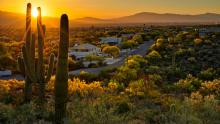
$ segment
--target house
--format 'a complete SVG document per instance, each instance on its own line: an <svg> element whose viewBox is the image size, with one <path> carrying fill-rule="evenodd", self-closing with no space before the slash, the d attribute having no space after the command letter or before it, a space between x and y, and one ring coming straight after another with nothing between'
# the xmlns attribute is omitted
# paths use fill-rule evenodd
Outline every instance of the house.
<svg viewBox="0 0 220 124"><path fill-rule="evenodd" d="M205 28L200 28L199 31L199 36L203 37L210 32L209 31L209 30Z"/></svg>
<svg viewBox="0 0 220 124"><path fill-rule="evenodd" d="M205 28L201 28L197 31L199 31L199 35L203 37L204 36L210 33L215 33L213 32L218 33L220 33L220 28L218 27L207 27Z"/></svg>
<svg viewBox="0 0 220 124"><path fill-rule="evenodd" d="M83 60L86 56L91 55L100 55L101 53L101 49L98 47L88 43L84 44L79 44L81 45L76 44L74 47L70 48L69 55L69 56L73 56L77 59L75 60Z"/></svg>
<svg viewBox="0 0 220 124"><path fill-rule="evenodd" d="M12 76L12 71L10 70L0 70L0 77L7 77Z"/></svg>
<svg viewBox="0 0 220 124"><path fill-rule="evenodd" d="M100 42L104 44L115 45L117 45L121 43L122 42L122 38L112 37L101 37L100 39L101 41Z"/></svg>

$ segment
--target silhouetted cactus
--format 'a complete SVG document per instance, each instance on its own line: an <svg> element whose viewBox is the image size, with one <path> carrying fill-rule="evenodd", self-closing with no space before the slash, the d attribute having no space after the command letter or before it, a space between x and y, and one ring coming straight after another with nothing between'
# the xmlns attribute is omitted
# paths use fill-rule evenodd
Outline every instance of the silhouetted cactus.
<svg viewBox="0 0 220 124"><path fill-rule="evenodd" d="M68 16L65 14L61 16L60 29L60 39L59 46L58 61L56 69L55 89L55 123L57 124L61 124L63 123L63 119L66 115L66 106L68 91L68 56L69 38L69 27Z"/></svg>
<svg viewBox="0 0 220 124"><path fill-rule="evenodd" d="M37 73L37 77L40 88L39 93L40 101L42 104L45 94L45 86L46 84L50 79L51 78L54 66L55 55L53 54L50 55L49 63L47 73L45 78L44 58L43 60L44 56L44 51L43 53L44 46L45 34L46 30L46 26L44 25L42 25L41 16L41 9L40 7L36 8L38 9L37 26L38 32L38 60Z"/></svg>
<svg viewBox="0 0 220 124"><path fill-rule="evenodd" d="M45 71L43 57L44 39L46 27L42 25L41 18L41 10L39 6L38 9L38 13L39 13L37 21L38 33L38 58L37 67L35 64L35 33L34 35L33 33L31 37L31 4L29 3L27 6L26 28L26 40L25 44L22 48L22 50L23 58L18 58L18 63L20 70L25 76L25 101L30 101L31 97L32 82L33 83L39 83L40 88L39 93L40 102L42 103L44 99L45 93L45 85L50 79L52 75L54 63L54 54L51 54L46 77L45 76Z"/></svg>
<svg viewBox="0 0 220 124"><path fill-rule="evenodd" d="M29 102L31 100L32 88L32 84L33 80L31 80L31 75L29 75L28 71L34 71L32 70L27 69L30 68L36 68L34 67L29 67L33 65L32 64L28 65L24 64L29 62L27 61L32 61L32 59L34 59L32 55L34 54L25 54L25 57L29 59L28 60L24 60L24 59L20 57L18 58L18 62L20 70L23 74L24 76L25 74L25 81L24 96L24 100L25 102ZM31 4L29 3L27 4L26 19L26 35L25 44L22 49L25 53L33 53L33 49L31 49L32 40L30 39L32 39L31 34Z"/></svg>

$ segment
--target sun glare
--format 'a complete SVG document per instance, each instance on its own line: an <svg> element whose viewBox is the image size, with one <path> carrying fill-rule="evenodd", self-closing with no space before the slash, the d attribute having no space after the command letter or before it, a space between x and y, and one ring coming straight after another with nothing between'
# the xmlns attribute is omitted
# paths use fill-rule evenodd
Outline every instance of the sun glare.
<svg viewBox="0 0 220 124"><path fill-rule="evenodd" d="M37 7L36 9L35 7L32 11L32 15L33 17L37 17L38 15Z"/></svg>

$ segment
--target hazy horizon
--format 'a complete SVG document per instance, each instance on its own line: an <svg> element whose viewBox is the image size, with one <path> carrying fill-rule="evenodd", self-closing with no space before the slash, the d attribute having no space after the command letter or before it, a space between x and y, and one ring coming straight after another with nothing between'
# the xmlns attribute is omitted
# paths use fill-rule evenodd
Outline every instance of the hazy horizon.
<svg viewBox="0 0 220 124"><path fill-rule="evenodd" d="M162 14L167 13L179 14L190 15L194 15L206 13L220 13L220 8L217 6L220 5L220 1L218 0L189 0L179 1L181 0L166 0L162 1L156 0L125 0L127 1L108 0L102 1L104 0L82 0L78 1L66 0L61 1L59 0L55 0L52 2L49 0L36 1L32 0L2 0L0 5L1 11L14 12L24 14L26 11L26 3L31 2L34 9L39 6L42 8L42 13L44 16L55 17L59 17L63 13L67 13L71 19L81 18L86 17L92 17L104 19L117 18L117 17L126 16L142 12L149 12Z"/></svg>
<svg viewBox="0 0 220 124"><path fill-rule="evenodd" d="M130 16L137 14L143 13L147 13L162 14L170 14L185 15L197 15L210 13L215 14L219 14L220 16L220 13L212 12L206 12L194 14L186 13L185 14L175 13L168 12L164 13L160 12L162 13L155 12L145 11L139 11L141 12L132 13L128 13L128 15L123 15L115 17L105 17L107 18L101 17L90 16L86 16L75 18L69 18L74 20L75 19L88 18L93 17L91 18L104 19L108 19L106 20L111 19L119 18L123 17ZM9 11L1 10L0 8L0 12L5 12L19 14L25 15L25 13L17 12ZM59 16L41 15L44 17L59 18Z"/></svg>

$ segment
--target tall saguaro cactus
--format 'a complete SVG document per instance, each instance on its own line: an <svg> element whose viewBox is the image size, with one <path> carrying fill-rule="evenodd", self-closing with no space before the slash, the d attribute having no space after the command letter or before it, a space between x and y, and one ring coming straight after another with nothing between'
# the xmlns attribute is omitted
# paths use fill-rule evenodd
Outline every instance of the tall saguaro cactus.
<svg viewBox="0 0 220 124"><path fill-rule="evenodd" d="M42 103L44 99L45 93L45 86L46 84L50 79L52 75L54 64L54 58L55 58L54 54L51 54L50 56L48 68L46 78L45 76L44 59L43 60L44 56L44 51L43 53L44 46L45 34L46 30L46 26L44 25L42 25L41 16L41 8L39 7L37 8L38 12L37 22L38 36L38 57L37 74L36 73L38 81L40 88L39 92L40 102Z"/></svg>
<svg viewBox="0 0 220 124"><path fill-rule="evenodd" d="M32 46L35 46L35 41L34 34L32 38L31 34L32 36L31 31L31 3L29 3L27 4L26 19L26 35L25 44L22 49L23 53L23 58L19 57L18 59L18 63L20 70L25 76L25 81L24 96L24 100L25 102L29 102L31 99L32 90L32 86L33 80L31 79L31 75L29 75L29 71L35 71L33 70L29 70L29 68L35 69L33 68L36 68L32 66L36 66L34 64L30 64L26 65L28 63L34 61L35 56L34 55L35 49L32 48ZM28 59L29 60L24 60L24 57Z"/></svg>
<svg viewBox="0 0 220 124"><path fill-rule="evenodd" d="M59 46L58 61L56 69L55 89L55 123L57 124L61 124L63 123L63 119L66 115L66 107L68 91L68 56L69 38L69 27L68 16L65 14L61 16L60 29L60 39Z"/></svg>
<svg viewBox="0 0 220 124"><path fill-rule="evenodd" d="M45 85L50 79L52 75L54 63L54 54L51 54L50 56L48 68L46 76L45 75L45 71L43 57L44 39L46 27L42 25L41 18L41 11L40 7L38 7L38 11L39 13L37 21L38 33L38 62L36 66L35 63L35 36L33 33L31 38L31 5L32 4L28 3L27 8L26 27L26 40L25 44L22 48L23 59L22 57L18 58L18 63L20 70L25 76L25 96L24 94L25 100L26 102L30 101L31 98L32 86L33 83L39 83L40 88L39 93L40 102L42 103L44 99L45 91Z"/></svg>

